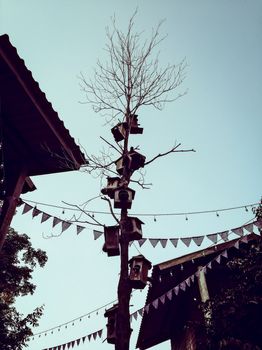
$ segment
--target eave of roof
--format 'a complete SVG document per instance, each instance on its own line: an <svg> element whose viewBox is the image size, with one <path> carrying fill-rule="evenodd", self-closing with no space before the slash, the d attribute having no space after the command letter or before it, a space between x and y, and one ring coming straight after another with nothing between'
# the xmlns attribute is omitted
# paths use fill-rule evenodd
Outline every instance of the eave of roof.
<svg viewBox="0 0 262 350"><path fill-rule="evenodd" d="M226 249L231 252L238 238L230 241L223 243L177 258L153 266L152 277L153 282L148 291L145 305L150 303L173 287L163 281L161 283L157 283L159 276L168 275L168 272L173 271L178 276L175 282L175 285L185 279L192 273L193 267L206 264L217 254ZM168 318L173 317L168 314L171 309L171 305L162 305L157 309L151 308L151 314L144 313L141 324L137 342L137 348L142 349L147 349L171 338L166 329L168 327ZM171 302L174 309L179 308L179 306L187 295L184 291L183 294L179 293ZM248 241L248 242L262 238L261 237L253 233L246 236ZM177 322L178 324L181 320L174 315L173 326ZM193 287L189 287L189 292L194 293ZM183 263L183 271L179 268ZM161 328L161 324L165 322L167 323Z"/></svg>
<svg viewBox="0 0 262 350"><path fill-rule="evenodd" d="M8 35L2 35L0 38L0 59L1 81L2 113L5 122L8 128L17 132L21 141L30 151L29 157L31 156L28 175L38 175L79 169L80 166L86 163L84 155L67 130L43 92L41 90L38 83L34 79L30 70L28 70L24 62L19 56L15 47L10 43ZM15 135L13 141L19 138ZM19 150L19 143L17 147Z"/></svg>

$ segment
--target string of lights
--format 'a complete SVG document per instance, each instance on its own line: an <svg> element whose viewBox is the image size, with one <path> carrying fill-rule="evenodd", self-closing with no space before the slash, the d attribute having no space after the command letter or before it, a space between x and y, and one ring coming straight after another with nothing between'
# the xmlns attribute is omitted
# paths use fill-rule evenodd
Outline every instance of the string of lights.
<svg viewBox="0 0 262 350"><path fill-rule="evenodd" d="M219 213L227 211L242 209L246 211L252 210L252 208L256 207L260 204L258 203L254 203L250 204L247 204L233 207L216 209L208 210L195 211L183 212L158 213L132 213L132 215L143 217L152 217L155 219L156 217L167 216L187 216L192 215L203 214L216 213L217 216L219 216L218 212ZM63 211L67 210L74 211L78 211L76 212L82 211L81 209L64 206L57 205L40 202L30 200L26 199L27 200L21 199L25 202L32 203L36 206L38 205L42 206L51 207L55 208L60 209ZM88 210L84 209L84 212L91 214L111 215L110 211L104 211Z"/></svg>
<svg viewBox="0 0 262 350"><path fill-rule="evenodd" d="M98 314L99 311L106 308L107 306L112 305L118 301L116 300L114 300L102 306L91 311L80 316L63 323L48 329L37 333L34 333L31 337L41 336L42 334L46 334L45 335L50 332L52 332L57 329L61 329L63 327L67 328L67 325L72 324L77 321L81 321L80 322L86 317L90 318L91 315L95 313Z"/></svg>

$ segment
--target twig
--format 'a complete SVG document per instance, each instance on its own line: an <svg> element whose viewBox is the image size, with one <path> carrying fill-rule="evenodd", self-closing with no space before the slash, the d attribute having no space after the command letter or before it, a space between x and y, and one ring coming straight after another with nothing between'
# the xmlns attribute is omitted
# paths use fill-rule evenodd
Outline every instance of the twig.
<svg viewBox="0 0 262 350"><path fill-rule="evenodd" d="M107 201L109 205L110 211L113 217L119 225L120 222L115 215L113 211L112 205L110 200L106 197L102 197L100 198Z"/></svg>
<svg viewBox="0 0 262 350"><path fill-rule="evenodd" d="M114 149L119 153L122 155L122 151L121 146L119 151L113 144L112 144L105 139L101 136L100 137L101 139Z"/></svg>
<svg viewBox="0 0 262 350"><path fill-rule="evenodd" d="M177 150L177 149L181 144L180 142L178 145L174 147L170 150L164 153L160 153L144 164L145 166L151 163L156 160L156 159L167 155L171 153L186 152L195 152L195 150L194 149L184 150Z"/></svg>

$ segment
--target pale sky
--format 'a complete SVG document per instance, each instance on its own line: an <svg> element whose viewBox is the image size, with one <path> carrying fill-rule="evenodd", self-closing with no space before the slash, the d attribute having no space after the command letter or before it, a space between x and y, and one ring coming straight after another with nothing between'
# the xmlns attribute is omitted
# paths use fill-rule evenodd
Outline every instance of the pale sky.
<svg viewBox="0 0 262 350"><path fill-rule="evenodd" d="M182 148L194 148L197 152L171 155L148 166L146 180L153 183L151 190L136 189L136 197L130 213L166 213L189 212L234 207L259 202L261 195L261 168L262 56L262 1L242 0L212 0L134 1L34 0L0 0L0 34L6 33L36 80L76 141L82 145L89 154L98 152L104 146L99 136L112 140L109 128L102 117L94 113L90 105L78 103L86 98L80 90L78 76L80 72L90 77L97 58L105 61L105 28L110 22L110 16L115 14L120 27L124 30L131 15L138 6L136 29L149 36L152 28L163 18L162 34L168 36L160 45L160 59L163 64L178 62L185 57L188 63L187 76L180 91L188 90L187 95L173 103L167 105L163 111L144 108L139 112L139 121L144 130L143 136L139 135L132 139L134 147L139 145L141 152L149 159L159 152L165 152L177 142L182 142ZM26 232L31 238L34 246L46 250L49 260L45 268L35 272L34 278L37 288L34 296L20 298L18 305L22 312L30 312L37 306L45 303L45 311L36 332L43 331L76 318L116 299L116 292L119 268L119 257L108 258L102 251L103 238L94 241L90 225L78 237L72 227L58 238L46 239L42 237L59 230L52 231L51 221L41 225L38 217L32 220L30 214L22 215L19 210L11 225L19 232ZM222 231L242 225L253 218L251 211L240 210L222 212L218 218L215 213L189 216L164 216L158 218L138 216L144 221L143 234L145 238L170 238L202 235ZM62 200L76 205L100 194L100 181L85 173L73 172L32 178L38 189L24 196L24 199L62 206ZM102 311L70 326L30 341L29 350L39 350L61 344L104 328L107 323ZM188 248L180 244L176 249L170 246L153 248L148 242L139 250L154 264L185 254L198 248L193 244ZM131 309L132 313L144 305L146 293L134 292ZM65 219L70 218L70 212L39 205L38 209ZM99 339L85 346L81 345L76 348L108 349L113 347ZM106 204L98 198L89 204L88 209L96 211L108 210ZM130 350L134 349L141 318L132 324L133 332ZM108 215L96 216L108 226L114 223ZM169 350L169 344L165 343L153 349ZM131 247L130 256L137 255L136 249Z"/></svg>

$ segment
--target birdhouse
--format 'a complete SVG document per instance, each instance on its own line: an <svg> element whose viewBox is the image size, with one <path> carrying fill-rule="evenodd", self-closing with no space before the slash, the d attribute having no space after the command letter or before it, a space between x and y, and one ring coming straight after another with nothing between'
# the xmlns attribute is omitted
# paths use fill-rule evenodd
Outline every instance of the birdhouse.
<svg viewBox="0 0 262 350"><path fill-rule="evenodd" d="M111 131L113 135L116 142L118 142L122 141L125 137L126 136L127 124L126 122L122 122L124 123L119 123L111 129Z"/></svg>
<svg viewBox="0 0 262 350"><path fill-rule="evenodd" d="M115 163L116 165L116 169L119 174L122 175L124 170L124 167L126 167L132 172L139 169L139 168L144 167L146 157L139 153L134 150L132 146L130 149L130 150L126 156L124 157L119 158Z"/></svg>
<svg viewBox="0 0 262 350"><path fill-rule="evenodd" d="M137 289L144 289L147 283L148 277L148 272L151 268L152 267L151 262L146 259L143 255L138 255L129 260L129 264L130 268L129 277L132 288Z"/></svg>
<svg viewBox="0 0 262 350"><path fill-rule="evenodd" d="M104 229L104 234L105 242L103 247L103 251L107 253L108 256L115 256L120 255L119 244L119 226L105 226Z"/></svg>
<svg viewBox="0 0 262 350"><path fill-rule="evenodd" d="M119 186L120 178L118 177L108 177L107 180L107 186L101 190L102 194L107 195L112 199L114 198L114 192Z"/></svg>
<svg viewBox="0 0 262 350"><path fill-rule="evenodd" d="M132 200L133 200L135 195L135 191L130 188L126 187L127 188L119 188L114 191L114 208L118 208L123 209L123 208L130 209L132 204Z"/></svg>
<svg viewBox="0 0 262 350"><path fill-rule="evenodd" d="M104 317L107 317L108 321L107 322L107 342L111 344L115 344L116 342L116 320L118 308L118 304L115 304L114 306L109 309L105 311Z"/></svg>
<svg viewBox="0 0 262 350"><path fill-rule="evenodd" d="M122 233L129 236L129 241L138 240L142 239L142 224L144 224L141 220L136 217L127 217L127 218L123 224L122 229Z"/></svg>
<svg viewBox="0 0 262 350"><path fill-rule="evenodd" d="M131 114L130 117L130 133L133 134L142 134L143 132L143 128L139 127L140 124L138 124L138 115L134 114Z"/></svg>

